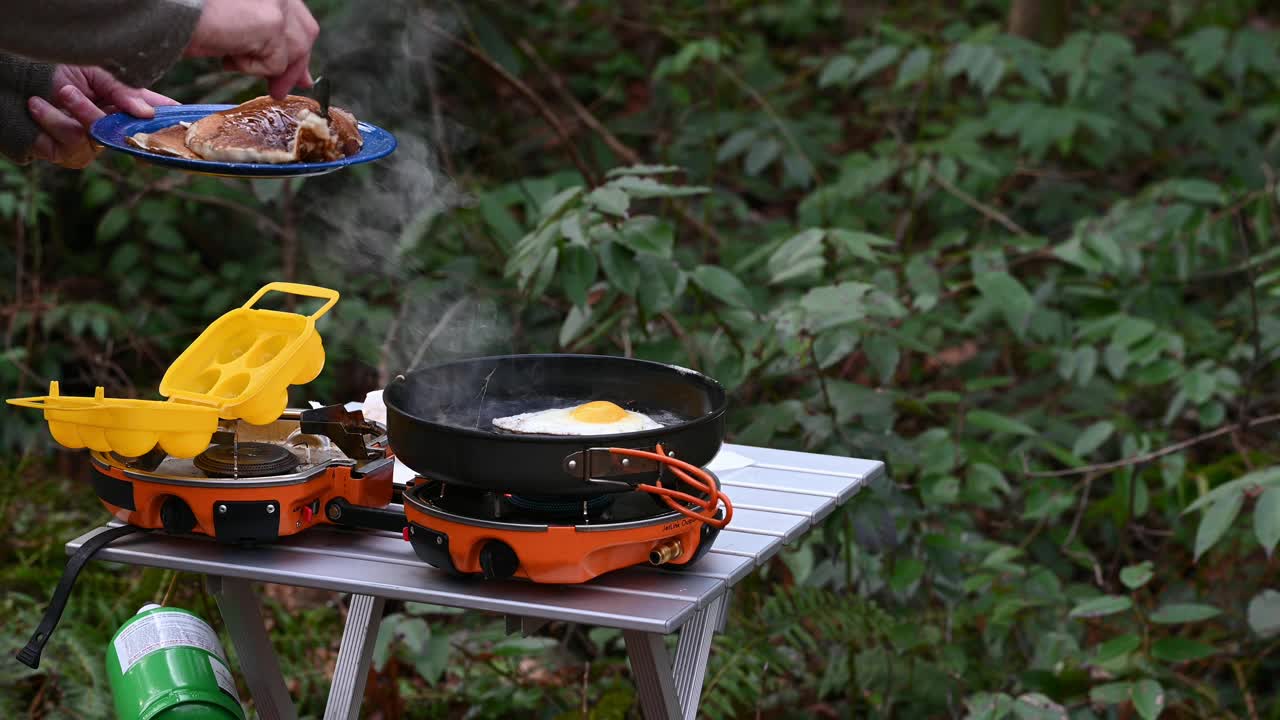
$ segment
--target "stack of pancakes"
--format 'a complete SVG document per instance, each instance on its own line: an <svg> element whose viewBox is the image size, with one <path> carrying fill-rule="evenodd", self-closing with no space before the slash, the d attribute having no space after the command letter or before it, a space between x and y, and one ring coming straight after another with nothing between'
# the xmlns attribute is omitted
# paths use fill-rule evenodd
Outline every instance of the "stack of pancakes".
<svg viewBox="0 0 1280 720"><path fill-rule="evenodd" d="M153 153L190 159L222 162L279 164L332 161L356 154L362 148L362 139L353 115L341 108L330 107L328 119L322 116L318 102L310 98L290 95L280 102L265 95L233 108L212 114L192 123L181 123L153 133L138 133L128 138L130 144Z"/></svg>

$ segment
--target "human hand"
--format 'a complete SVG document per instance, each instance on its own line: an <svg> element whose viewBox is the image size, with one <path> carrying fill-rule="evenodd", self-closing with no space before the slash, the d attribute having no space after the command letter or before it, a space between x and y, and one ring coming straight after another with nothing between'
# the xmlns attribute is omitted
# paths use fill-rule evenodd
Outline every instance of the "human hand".
<svg viewBox="0 0 1280 720"><path fill-rule="evenodd" d="M98 67L59 65L54 69L51 86L52 102L38 96L28 99L28 109L41 130L33 148L35 157L69 168L80 169L91 163L100 151L87 133L93 123L108 113L122 111L141 118L154 117L154 106L175 105L176 101L149 90L136 88L123 84L108 72Z"/></svg>
<svg viewBox="0 0 1280 720"><path fill-rule="evenodd" d="M319 26L302 0L205 0L202 13L185 54L192 57L221 57L227 69L267 78L271 96L282 100L294 86L309 88L314 84L309 71L311 49L319 33Z"/></svg>

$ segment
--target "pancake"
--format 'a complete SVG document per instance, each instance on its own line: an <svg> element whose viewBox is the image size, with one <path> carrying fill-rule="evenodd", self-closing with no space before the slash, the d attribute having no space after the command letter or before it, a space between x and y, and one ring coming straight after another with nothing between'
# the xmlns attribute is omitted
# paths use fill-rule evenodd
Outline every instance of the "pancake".
<svg viewBox="0 0 1280 720"><path fill-rule="evenodd" d="M163 129L153 133L138 133L126 139L131 145L150 152L162 155L179 157L189 159L200 159L185 143L187 131L190 124L184 122Z"/></svg>
<svg viewBox="0 0 1280 720"><path fill-rule="evenodd" d="M353 115L341 108L331 107L327 120L319 114L319 104L314 99L290 95L280 102L266 96L253 99L234 108L214 113L184 127L185 123L153 133L139 133L129 138L130 144L162 154L221 162L278 164L332 161L358 153L362 146L362 138Z"/></svg>

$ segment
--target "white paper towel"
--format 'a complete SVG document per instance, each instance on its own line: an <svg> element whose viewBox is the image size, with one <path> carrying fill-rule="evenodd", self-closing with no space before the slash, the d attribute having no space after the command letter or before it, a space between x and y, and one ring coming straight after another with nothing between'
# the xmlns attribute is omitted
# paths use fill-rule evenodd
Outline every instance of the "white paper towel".
<svg viewBox="0 0 1280 720"><path fill-rule="evenodd" d="M382 398L383 390L377 390L367 394L362 406L364 418L369 421L373 421L385 425L386 423L386 408Z"/></svg>

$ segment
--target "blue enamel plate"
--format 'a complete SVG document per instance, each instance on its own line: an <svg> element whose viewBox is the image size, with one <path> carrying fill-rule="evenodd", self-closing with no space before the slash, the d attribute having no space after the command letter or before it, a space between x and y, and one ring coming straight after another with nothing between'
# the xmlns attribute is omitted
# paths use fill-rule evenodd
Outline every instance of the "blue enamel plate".
<svg viewBox="0 0 1280 720"><path fill-rule="evenodd" d="M180 122L194 122L210 114L235 107L234 105L178 105L157 107L155 118L141 119L125 113L117 113L101 118L91 127L91 135L99 143L111 149L132 155L152 164L203 174L233 177L282 178L325 174L349 166L376 161L392 153L397 145L395 138L385 130L363 122L356 123L363 139L363 146L356 155L329 162L276 164L219 162L187 159L148 152L128 143L127 138L139 132L152 133Z"/></svg>

